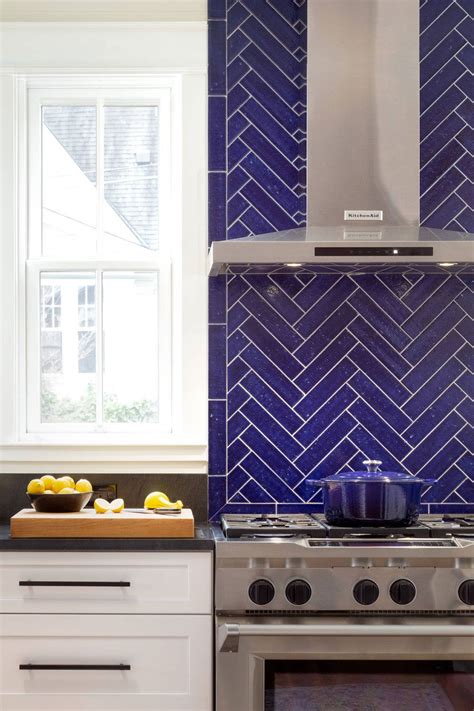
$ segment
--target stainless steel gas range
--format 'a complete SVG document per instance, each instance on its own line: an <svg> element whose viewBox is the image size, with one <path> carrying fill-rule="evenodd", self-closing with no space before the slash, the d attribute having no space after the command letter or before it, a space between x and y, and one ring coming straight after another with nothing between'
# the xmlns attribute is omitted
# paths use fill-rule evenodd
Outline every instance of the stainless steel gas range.
<svg viewBox="0 0 474 711"><path fill-rule="evenodd" d="M343 698L349 699L347 709L380 708L386 711L415 703L418 711L474 711L474 517L449 518L421 517L419 523L404 529L347 529L328 526L321 517L298 514L277 516L227 515L222 517L223 540L216 542L216 711L279 711L284 709L328 711L344 707Z"/></svg>

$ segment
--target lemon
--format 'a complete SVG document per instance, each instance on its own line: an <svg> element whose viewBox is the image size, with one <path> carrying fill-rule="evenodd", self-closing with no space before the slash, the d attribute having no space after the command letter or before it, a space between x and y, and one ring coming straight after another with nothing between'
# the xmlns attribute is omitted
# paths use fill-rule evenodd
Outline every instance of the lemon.
<svg viewBox="0 0 474 711"><path fill-rule="evenodd" d="M54 495L54 492L51 490L50 489L46 489L44 492L44 494L50 495Z"/></svg>
<svg viewBox="0 0 474 711"><path fill-rule="evenodd" d="M43 475L42 477L41 475L41 480L44 484L46 490L52 490L53 486L53 484L56 480L55 476L49 475Z"/></svg>
<svg viewBox="0 0 474 711"><path fill-rule="evenodd" d="M65 487L58 492L60 494L74 494L78 493L76 490L70 487Z"/></svg>
<svg viewBox="0 0 474 711"><path fill-rule="evenodd" d="M27 492L30 494L43 494L45 490L45 486L43 481L40 479L34 479L29 482L29 483L27 487Z"/></svg>
<svg viewBox="0 0 474 711"><path fill-rule="evenodd" d="M102 498L97 498L94 502L94 508L97 513L104 514L110 511L110 503L104 499Z"/></svg>
<svg viewBox="0 0 474 711"><path fill-rule="evenodd" d="M62 477L55 480L52 485L52 488L55 493L59 493L62 489L66 488L73 488L74 486L74 482L71 486L70 479L70 477Z"/></svg>
<svg viewBox="0 0 474 711"><path fill-rule="evenodd" d="M169 504L169 497L162 492L155 491L148 494L145 499L144 504L144 508L150 509L157 508L164 505L168 502Z"/></svg>
<svg viewBox="0 0 474 711"><path fill-rule="evenodd" d="M68 482L68 486L71 488L75 488L75 483L74 479L70 476L68 475L66 475L60 478Z"/></svg>
<svg viewBox="0 0 474 711"><path fill-rule="evenodd" d="M124 504L125 506L124 500L121 498L117 498L110 503L110 510L114 513L120 513L124 508Z"/></svg>
<svg viewBox="0 0 474 711"><path fill-rule="evenodd" d="M76 482L76 483L75 487L77 492L85 493L92 492L93 488L90 482L86 479L81 479Z"/></svg>

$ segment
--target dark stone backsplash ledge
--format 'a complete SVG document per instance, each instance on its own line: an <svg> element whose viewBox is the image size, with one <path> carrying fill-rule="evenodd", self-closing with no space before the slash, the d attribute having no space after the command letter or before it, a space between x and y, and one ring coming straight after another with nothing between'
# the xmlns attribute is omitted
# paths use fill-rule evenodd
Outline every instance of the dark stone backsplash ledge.
<svg viewBox="0 0 474 711"><path fill-rule="evenodd" d="M126 506L134 508L142 506L146 495L150 492L155 490L164 491L172 500L181 499L185 506L192 509L196 522L207 522L207 474L115 474L94 474L74 475L74 479L85 478L90 480L93 485L113 483L117 484L117 496L124 498ZM30 505L25 492L28 482L36 476L32 474L1 474L0 479L0 522L8 521L11 516L21 509Z"/></svg>

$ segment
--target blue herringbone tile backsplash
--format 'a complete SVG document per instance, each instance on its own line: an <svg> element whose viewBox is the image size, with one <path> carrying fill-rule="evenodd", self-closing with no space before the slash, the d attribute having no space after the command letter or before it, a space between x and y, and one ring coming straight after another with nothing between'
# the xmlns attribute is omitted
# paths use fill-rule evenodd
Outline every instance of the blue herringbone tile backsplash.
<svg viewBox="0 0 474 711"><path fill-rule="evenodd" d="M420 144L420 216L422 224L434 227L474 232L474 195L473 191L474 169L474 111L472 101L474 97L474 50L473 46L474 22L468 13L473 11L473 0L425 0L420 7L420 113Z"/></svg>
<svg viewBox="0 0 474 711"><path fill-rule="evenodd" d="M210 467L209 492L211 517L222 511L270 511L321 510L321 492L312 481L345 468L359 468L364 457L382 458L385 466L438 480L424 495L425 510L474 510L473 415L474 273L428 274L413 268L401 273L359 274L277 273L237 275L210 279ZM305 224L306 106L306 0L209 0L209 125L210 159L209 190L210 240L233 238ZM467 0L427 0L421 3L421 216L426 225L472 230L472 107L467 69L473 58Z"/></svg>

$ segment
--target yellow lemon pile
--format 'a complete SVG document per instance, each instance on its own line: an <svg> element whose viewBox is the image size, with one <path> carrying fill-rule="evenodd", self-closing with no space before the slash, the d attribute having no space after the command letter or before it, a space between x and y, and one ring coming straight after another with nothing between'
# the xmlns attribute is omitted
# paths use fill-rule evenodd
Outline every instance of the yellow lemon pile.
<svg viewBox="0 0 474 711"><path fill-rule="evenodd" d="M181 509L183 508L183 503L180 499L172 503L169 498L164 492L155 491L148 494L145 499L144 504L144 509L156 509L160 508Z"/></svg>
<svg viewBox="0 0 474 711"><path fill-rule="evenodd" d="M40 478L32 479L27 486L27 493L34 495L41 494L64 494L87 493L93 491L92 484L86 479L81 479L76 482L69 476L64 476L57 478L48 474Z"/></svg>
<svg viewBox="0 0 474 711"><path fill-rule="evenodd" d="M97 498L94 502L94 508L96 512L100 514L113 514L120 513L124 508L124 501L122 498L118 498L110 502L102 498Z"/></svg>

